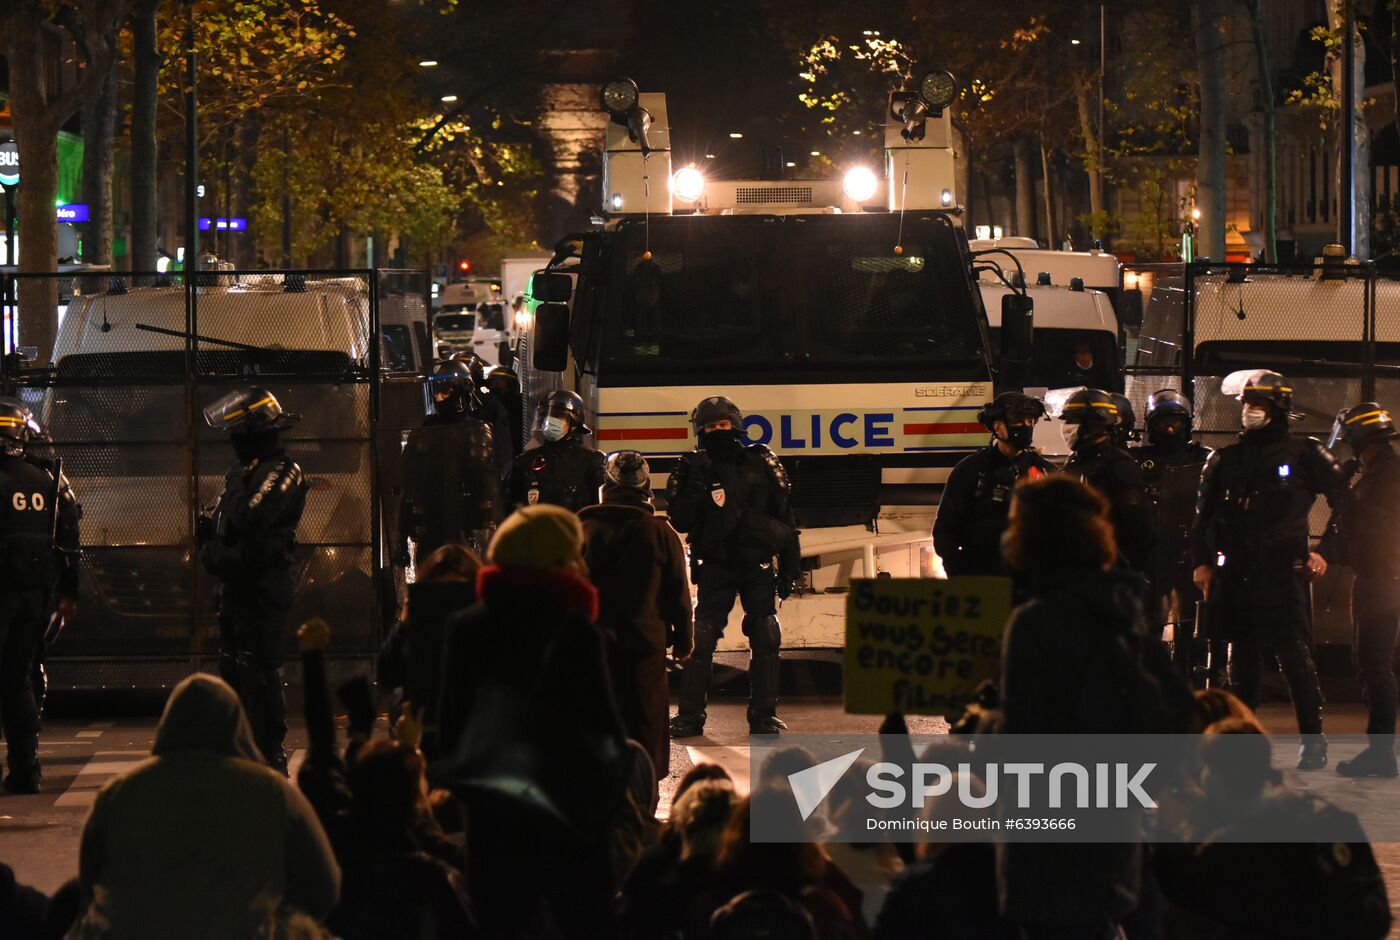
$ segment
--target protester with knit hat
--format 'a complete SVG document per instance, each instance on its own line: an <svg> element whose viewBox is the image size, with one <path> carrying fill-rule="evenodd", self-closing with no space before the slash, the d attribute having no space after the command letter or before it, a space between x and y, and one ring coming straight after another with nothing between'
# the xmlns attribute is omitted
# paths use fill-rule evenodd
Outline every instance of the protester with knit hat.
<svg viewBox="0 0 1400 940"><path fill-rule="evenodd" d="M599 595L586 579L582 526L574 513L554 505L523 506L497 528L477 581L477 603L448 620L439 726L444 750L455 755L451 786L465 805L468 831L468 880L483 936L515 936L529 929L582 930L581 936L597 936L597 926L611 917L611 900L620 880L612 874L609 853L635 760L614 702L607 668L605 636L596 624ZM501 860L515 855L528 844L537 877L527 878Z"/></svg>
<svg viewBox="0 0 1400 940"><path fill-rule="evenodd" d="M637 451L621 451L607 457L602 503L579 511L585 535L585 553L590 577L599 594L601 611L598 622L610 636L609 660L614 694L627 732L648 750L658 781L669 773L668 692L665 657L669 646L679 661L687 658L693 647L693 611L686 571L686 556L679 536L665 519L655 516L648 463Z"/></svg>

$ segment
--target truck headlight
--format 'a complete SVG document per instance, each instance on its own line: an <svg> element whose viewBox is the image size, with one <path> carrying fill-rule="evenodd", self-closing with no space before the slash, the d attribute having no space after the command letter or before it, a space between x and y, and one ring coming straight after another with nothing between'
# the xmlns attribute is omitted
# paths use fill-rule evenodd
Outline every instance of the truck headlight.
<svg viewBox="0 0 1400 940"><path fill-rule="evenodd" d="M846 196L857 203L863 203L873 198L878 188L878 180L874 173L866 166L857 166L848 170L843 179L843 190Z"/></svg>
<svg viewBox="0 0 1400 940"><path fill-rule="evenodd" d="M676 171L672 177L672 193L677 200L689 204L697 202L704 193L705 181L703 174L696 168L692 166L686 166Z"/></svg>

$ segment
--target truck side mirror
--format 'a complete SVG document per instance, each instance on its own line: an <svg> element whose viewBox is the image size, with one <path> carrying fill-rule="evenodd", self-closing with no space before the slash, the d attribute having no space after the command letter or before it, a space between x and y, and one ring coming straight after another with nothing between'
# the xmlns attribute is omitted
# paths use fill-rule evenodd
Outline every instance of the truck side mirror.
<svg viewBox="0 0 1400 940"><path fill-rule="evenodd" d="M1122 300L1120 315L1121 326L1137 328L1142 326L1144 315L1144 299L1142 289L1126 289L1121 293Z"/></svg>
<svg viewBox="0 0 1400 940"><path fill-rule="evenodd" d="M533 275L531 279L530 294L535 301L543 303L563 303L568 301L572 293L572 280L567 274L541 272Z"/></svg>
<svg viewBox="0 0 1400 940"><path fill-rule="evenodd" d="M536 308L533 335L533 367L541 372L564 372L568 363L569 310L563 303L543 303Z"/></svg>
<svg viewBox="0 0 1400 940"><path fill-rule="evenodd" d="M1002 300L1000 336L1001 347L1000 354L1003 362L1028 363L1032 357L1033 339L1033 299L1024 294L1012 292L1003 296Z"/></svg>

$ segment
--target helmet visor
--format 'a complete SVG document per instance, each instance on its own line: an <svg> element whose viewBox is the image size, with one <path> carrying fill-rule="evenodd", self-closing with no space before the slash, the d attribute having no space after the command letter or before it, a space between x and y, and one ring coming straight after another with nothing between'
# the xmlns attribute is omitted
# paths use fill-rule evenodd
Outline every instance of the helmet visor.
<svg viewBox="0 0 1400 940"><path fill-rule="evenodd" d="M1087 390L1085 386L1074 387L1049 390L1045 395L1044 402L1046 413L1052 418L1063 418L1065 411L1065 405L1072 396L1079 392Z"/></svg>
<svg viewBox="0 0 1400 940"><path fill-rule="evenodd" d="M275 396L264 390L238 390L229 393L204 408L203 413L206 423L211 427L220 430L244 427L250 423L259 427L285 427L295 422L297 416L285 414Z"/></svg>
<svg viewBox="0 0 1400 940"><path fill-rule="evenodd" d="M1245 392L1247 387L1256 385L1260 377L1268 374L1270 370L1262 369L1255 369L1251 370L1240 370L1227 375L1221 382L1221 394L1230 397L1241 399Z"/></svg>
<svg viewBox="0 0 1400 940"><path fill-rule="evenodd" d="M1346 417L1348 412L1347 409L1342 409L1337 414L1326 444L1327 448L1331 450L1336 448L1337 444L1345 439Z"/></svg>

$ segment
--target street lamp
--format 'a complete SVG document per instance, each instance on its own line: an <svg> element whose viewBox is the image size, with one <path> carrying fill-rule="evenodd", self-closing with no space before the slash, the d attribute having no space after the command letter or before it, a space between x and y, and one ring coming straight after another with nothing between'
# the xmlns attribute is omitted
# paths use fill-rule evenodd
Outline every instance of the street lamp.
<svg viewBox="0 0 1400 940"><path fill-rule="evenodd" d="M439 63L435 60L423 60L418 63L418 65L423 68L430 68L438 66Z"/></svg>
<svg viewBox="0 0 1400 940"><path fill-rule="evenodd" d="M446 103L452 103L458 101L458 96L454 95L447 95L440 98L441 102Z"/></svg>

